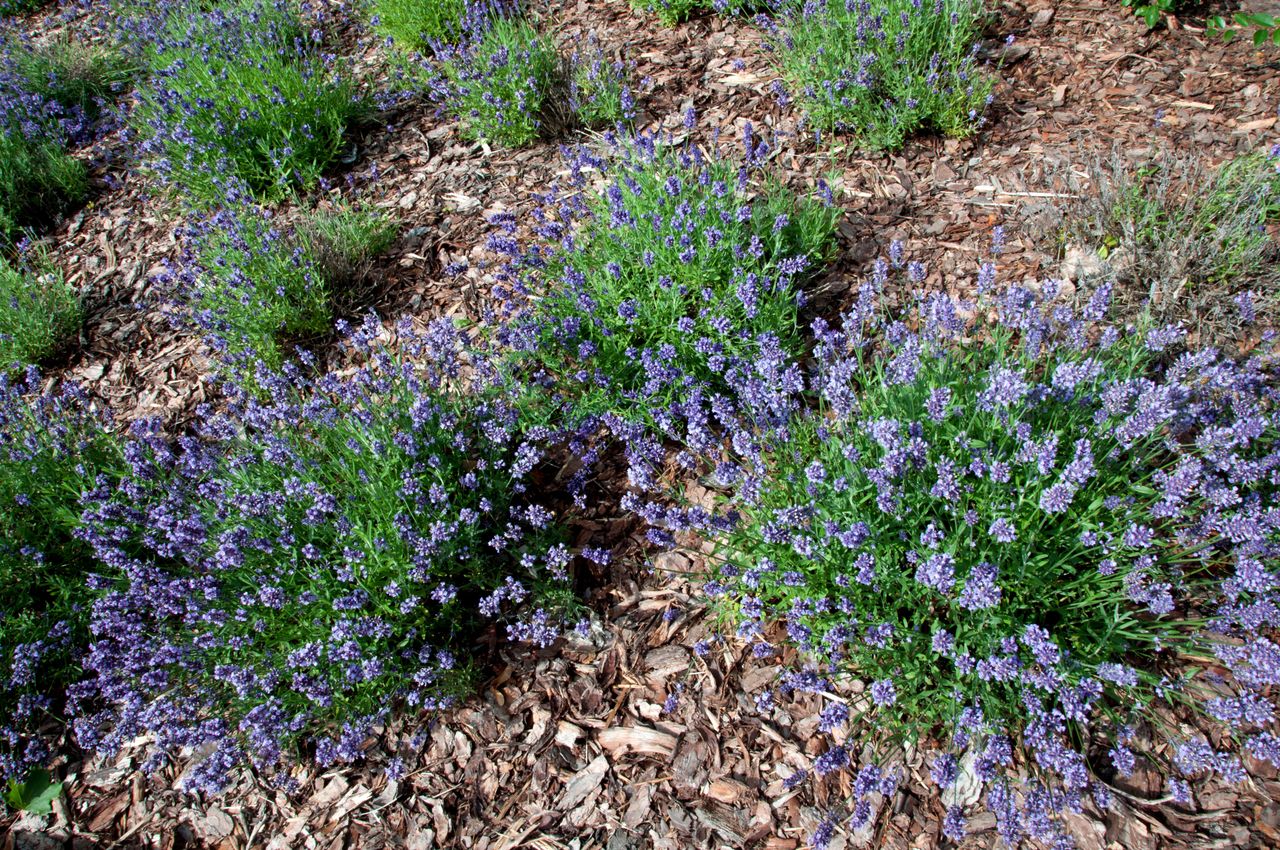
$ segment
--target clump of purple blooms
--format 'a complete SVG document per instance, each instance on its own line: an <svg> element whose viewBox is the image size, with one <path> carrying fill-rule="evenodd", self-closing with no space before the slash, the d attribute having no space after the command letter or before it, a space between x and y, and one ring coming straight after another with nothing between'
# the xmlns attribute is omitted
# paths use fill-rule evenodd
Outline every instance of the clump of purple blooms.
<svg viewBox="0 0 1280 850"><path fill-rule="evenodd" d="M561 76L561 61L553 41L540 34L533 25L522 17L519 5L503 0L479 0L469 3L462 24L462 37L455 41L430 41L434 62L429 84L431 97L463 122L464 132L469 136L513 147L529 144L546 130L555 102L552 91Z"/></svg>
<svg viewBox="0 0 1280 850"><path fill-rule="evenodd" d="M208 416L196 434L173 441L140 424L127 448L128 474L88 503L83 534L103 567L91 619L92 643L83 664L89 678L74 687L76 733L82 746L109 751L145 732L154 735L153 769L185 746L208 753L185 781L189 790L220 788L234 766L249 761L264 771L290 762L305 743L321 766L360 758L371 727L397 708L430 709L445 705L466 679L467 659L454 654L474 624L531 610L508 628L517 637L549 643L571 598L564 589L572 555L560 538L557 512L537 499L527 486L554 435L545 427L527 426L489 364L446 319L418 333L403 322L392 340L380 343L381 325L371 317L350 338L364 364L353 373L309 375L309 359L274 372L259 370L253 394L232 392L227 412Z"/></svg>
<svg viewBox="0 0 1280 850"><path fill-rule="evenodd" d="M1242 756L1277 762L1274 691L1280 680L1280 649L1273 641L1280 593L1275 482L1280 465L1275 354L1262 351L1237 362L1212 349L1185 352L1178 328L1118 327L1105 322L1109 288L1074 310L1050 283L991 294L992 269L984 269L985 291L977 305L920 295L912 315L886 319L875 308L890 265L881 262L838 327L815 322L814 365L789 385L758 380L738 384L729 436L700 454L720 479L737 484L715 514L629 499L662 540L681 528L710 530L719 542L719 563L706 591L738 610L738 636L762 643L769 623L782 619L789 641L822 669L789 676L780 690L828 690L828 677L856 676L870 685L850 710L866 721L861 741L836 740L814 768L821 774L847 763L851 752L939 738L946 743L933 776L943 791L955 781L959 764L971 764L1004 840L1071 844L1058 815L1080 810L1086 796L1105 808L1112 784L1143 763L1167 770L1176 801L1188 803L1195 782L1243 778ZM858 777L848 813L855 828L870 818L876 783L893 772L892 759L874 764L876 782ZM1172 710L1192 710L1224 734L1209 741L1159 721ZM632 448L633 481L656 483L661 453ZM966 811L947 813L947 835L963 838ZM682 411L690 424L708 416L691 405Z"/></svg>
<svg viewBox="0 0 1280 850"><path fill-rule="evenodd" d="M635 101L624 62L609 61L594 38L585 49L562 57L553 39L539 31L523 14L519 4L510 0L470 0L462 19L460 37L428 41L433 57L427 77L428 96L461 121L466 136L515 148L574 126L612 126L635 117Z"/></svg>
<svg viewBox="0 0 1280 850"><path fill-rule="evenodd" d="M259 196L273 198L313 184L343 150L346 128L368 110L358 84L345 74L335 55L327 51L320 11L305 4L300 8L286 0L239 0L211 8L186 0L158 6L132 22L130 39L151 72L135 93L131 120L147 165L192 205L202 206L220 203L219 183L233 177Z"/></svg>
<svg viewBox="0 0 1280 850"><path fill-rule="evenodd" d="M0 29L0 246L19 240L21 230L42 225L87 194L87 171L83 163L69 154L69 147L88 141L95 131L99 97L106 94L113 75L113 64L91 49L60 42L38 46L17 34ZM71 62L89 63L89 70L72 71Z"/></svg>
<svg viewBox="0 0 1280 850"><path fill-rule="evenodd" d="M653 135L606 134L607 154L603 158L584 146L565 151L570 179L543 196L532 227L540 241L527 247L516 237L518 224L513 216L497 216L489 247L511 259L495 290L506 322L502 337L534 371L534 383L568 391L577 414L621 413L625 418L666 418L666 408L701 404L728 381L761 360L796 349L798 311L804 300L801 284L821 269L831 251L838 213L825 183L818 197L800 197L768 176L766 162L770 146L747 125L743 133L744 160L733 161L715 140L709 157L693 144L673 144ZM691 111L685 126L697 125Z"/></svg>
<svg viewBox="0 0 1280 850"><path fill-rule="evenodd" d="M767 48L785 84L774 91L783 106L794 98L813 128L850 135L860 144L873 149L900 148L906 138L919 130L933 130L951 136L967 136L980 126L983 112L990 101L993 81L979 70L977 60L978 40L987 15L983 0L813 0L804 4L783 4L783 11L776 19L760 16L757 20L765 31Z"/></svg>
<svg viewBox="0 0 1280 850"><path fill-rule="evenodd" d="M314 211L284 222L267 210L256 205L247 191L233 181L218 184L226 203L212 212L194 217L182 231L185 252L181 262L158 279L189 312L218 361L249 377L258 363L277 368L283 361L288 342L326 334L332 329L335 301L348 300L362 266L389 246L396 234L396 223L377 211L349 206Z"/></svg>
<svg viewBox="0 0 1280 850"><path fill-rule="evenodd" d="M634 94L629 83L630 67L619 59L610 60L598 39L593 32L582 50L576 50L569 55L568 106L580 123L587 127L613 127L622 122L631 122L636 116L636 103Z"/></svg>
<svg viewBox="0 0 1280 850"><path fill-rule="evenodd" d="M108 422L76 385L46 384L37 370L14 376L0 369L0 588L0 708L0 779L21 779L29 768L43 765L50 754L45 740L38 734L51 718L62 717L62 691L78 674L77 661L87 642L88 605L92 595L84 580L92 565L91 552L74 536L79 524L81 498L117 474L122 464L120 448Z"/></svg>

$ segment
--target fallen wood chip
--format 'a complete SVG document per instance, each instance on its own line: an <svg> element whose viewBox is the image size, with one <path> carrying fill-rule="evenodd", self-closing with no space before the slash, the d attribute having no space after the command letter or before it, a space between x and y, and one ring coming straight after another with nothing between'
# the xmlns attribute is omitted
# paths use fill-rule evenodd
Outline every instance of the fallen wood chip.
<svg viewBox="0 0 1280 850"><path fill-rule="evenodd" d="M600 785L604 777L608 773L610 765L607 757L602 754L598 756L569 781L557 803L557 807L562 811L566 811L575 807Z"/></svg>
<svg viewBox="0 0 1280 850"><path fill-rule="evenodd" d="M646 753L670 758L674 753L677 742L676 736L654 729L640 726L631 727L614 727L601 730L596 737L597 743L612 755L619 756L631 753Z"/></svg>

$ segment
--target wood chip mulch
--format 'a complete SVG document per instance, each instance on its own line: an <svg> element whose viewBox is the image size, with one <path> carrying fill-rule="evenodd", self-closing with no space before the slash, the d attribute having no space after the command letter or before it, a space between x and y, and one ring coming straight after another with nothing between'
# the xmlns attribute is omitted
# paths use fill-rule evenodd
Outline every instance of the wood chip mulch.
<svg viewBox="0 0 1280 850"><path fill-rule="evenodd" d="M592 634L540 653L499 645L482 691L442 717L401 719L378 743L403 758L406 772L393 780L375 762L321 773L298 767L296 792L288 795L249 775L220 799L196 799L171 790L183 763L148 779L136 771L140 752L70 764L66 794L49 818L22 817L4 822L4 848L242 848L556 850L722 847L785 850L802 847L825 810L847 794L848 775L784 790L782 779L807 766L824 745L815 732L822 696L805 695L761 714L754 703L789 657L756 660L735 640L717 643L705 658L692 648L718 630L691 582L703 559L696 549L660 555L646 550L641 534L604 505L581 527L585 542L614 546L615 561L646 565L595 589ZM1000 263L1005 279L1059 276L1061 265L1055 230L1063 176L1096 152L1139 156L1155 144L1216 162L1275 141L1280 91L1280 52L1212 41L1190 20L1150 33L1115 1L1013 2L1000 5L987 53L1003 62L987 128L970 140L917 139L892 156L817 148L767 90L773 76L750 23L709 17L667 30L621 3L576 1L539 6L569 41L589 31L636 62L636 77L650 77L641 124L677 128L685 108L697 108L703 126L737 132L746 121L779 137L774 165L797 185L812 185L818 175L836 176L848 214L841 227L843 253L821 287L836 303L895 238L930 269L927 285L966 292L999 224L1007 234ZM361 304L385 315L477 315L487 290L486 216L503 209L523 214L561 170L556 141L512 153L469 143L427 107L410 105L361 139L351 177L359 192L403 221L400 241L374 272L380 284ZM156 415L177 428L212 394L199 341L165 317L175 295L154 283L166 260L176 259L178 215L140 178L114 163L98 171L98 196L53 234L57 258L89 298L90 314L80 345L55 372L83 383L124 422ZM1254 780L1242 787L1209 787L1194 813L1159 803L1164 788L1151 776L1121 788L1117 810L1070 819L1082 850L1143 850L1280 847L1280 779L1258 765ZM941 806L929 789L926 751L903 756L907 780L869 833L839 833L833 846L922 850L940 846ZM977 814L964 848L996 847L993 817ZM463 277L446 277L441 269L460 258L471 262ZM106 151L126 144L111 136L98 144ZM679 706L667 714L662 703L675 692ZM860 683L849 682L844 695L856 699Z"/></svg>

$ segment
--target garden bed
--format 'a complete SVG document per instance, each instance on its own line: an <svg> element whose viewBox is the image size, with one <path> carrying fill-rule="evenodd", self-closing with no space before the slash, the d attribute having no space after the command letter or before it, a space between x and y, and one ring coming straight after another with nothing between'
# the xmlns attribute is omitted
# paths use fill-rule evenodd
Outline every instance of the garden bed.
<svg viewBox="0 0 1280 850"><path fill-rule="evenodd" d="M506 643L492 626L475 645L483 674L476 694L436 716L395 716L379 730L378 745L404 761L390 776L382 763L295 768L289 794L244 771L221 796L194 796L174 790L192 763L179 763L143 776L144 740L111 757L76 755L59 763L67 789L50 816L10 815L5 823L14 846L357 848L400 847L537 848L752 847L780 849L806 847L829 807L850 796L852 776L844 773L791 789L783 781L820 755L818 694L799 694L762 714L755 701L796 653L758 660L744 641L728 640L699 657L693 647L717 632L699 585L705 557L694 538L670 552L649 544L643 524L617 506L628 482L616 458L594 479L591 506L571 522L572 546L609 549L610 567L585 568L577 583L591 612L589 631L542 650ZM1002 280L1062 278L1085 285L1077 258L1061 246L1062 210L1086 190L1089 157L1140 160L1153 144L1215 165L1277 140L1280 64L1278 50L1210 40L1193 18L1150 31L1125 8L1098 0L999 6L981 57L999 65L994 101L979 132L966 139L913 136L899 152L876 154L815 141L777 101L759 30L746 20L707 14L669 28L620 1L532 4L568 42L595 31L608 55L618 50L635 63L639 127L686 135L684 115L697 111L694 139L710 149L712 127L736 140L747 122L775 145L770 167L796 188L830 179L841 210L835 258L809 287L813 316L845 308L893 242L927 270L917 288L969 297L1000 226ZM348 136L352 144L327 175L397 221L399 238L367 271L368 284L340 313L479 320L492 308L497 259L487 246L495 213L526 221L549 184L569 173L554 139L512 151L469 140L456 122L417 99L399 103ZM76 154L90 164L90 200L49 232L52 261L87 300L80 338L45 367L45 375L77 380L123 426L156 417L165 433L181 434L206 402L222 403L198 330L173 322L176 283L164 273L182 262L181 211L153 180L131 168L127 135L113 129ZM1065 823L1081 848L1268 847L1280 842L1280 775L1264 762L1249 759L1250 782L1202 789L1195 812L1169 806L1163 777L1145 770L1116 786L1113 808L1068 815ZM869 830L837 832L846 847L925 848L950 845L924 751L906 752L903 782ZM342 34L357 67L374 67L385 47L353 26ZM981 810L970 818L964 847L997 847L996 819ZM1189 344L1250 349L1258 340L1253 330L1218 338L1196 326ZM913 301L905 280L885 287L884 307L906 309ZM322 363L346 366L340 347L324 336L312 341ZM686 495L709 505L713 495L694 483ZM853 695L871 683L842 684Z"/></svg>

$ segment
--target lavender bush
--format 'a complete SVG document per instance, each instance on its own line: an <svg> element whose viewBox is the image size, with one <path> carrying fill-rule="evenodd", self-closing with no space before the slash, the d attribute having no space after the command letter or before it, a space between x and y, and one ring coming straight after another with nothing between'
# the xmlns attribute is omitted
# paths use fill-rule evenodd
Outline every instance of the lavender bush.
<svg viewBox="0 0 1280 850"><path fill-rule="evenodd" d="M535 382L556 381L571 393L578 412L644 415L719 385L764 349L795 349L798 309L804 298L798 284L820 269L831 252L839 212L829 198L800 198L768 177L764 169L769 147L747 124L744 134L745 161L737 163L717 151L707 158L693 145L671 146L648 134L635 137L609 135L609 159L600 159L583 147L569 152L570 184L546 196L534 226L543 243L524 249L514 237L517 222L510 216L493 220L503 231L491 238L491 247L514 258L497 291L507 318L505 341L536 366ZM589 175L603 171L606 184L593 188Z"/></svg>
<svg viewBox="0 0 1280 850"><path fill-rule="evenodd" d="M463 36L456 44L432 41L436 73L431 85L433 97L463 122L466 135L512 147L530 144L551 125L565 121L563 116L557 116L555 91L563 79L560 57L553 43L520 16L517 5L498 2L470 2L463 23Z"/></svg>
<svg viewBox="0 0 1280 850"><path fill-rule="evenodd" d="M794 97L814 127L848 135L860 145L874 149L899 148L907 137L921 130L934 130L950 136L966 136L979 127L994 81L979 70L975 56L986 13L983 0L818 0L802 4L784 4L778 19L760 18L768 49L786 86L779 98L785 103Z"/></svg>
<svg viewBox="0 0 1280 850"><path fill-rule="evenodd" d="M39 733L42 727L62 713L61 691L78 675L77 659L86 641L90 593L84 578L92 563L87 547L74 536L79 524L81 498L117 473L122 464L120 448L105 419L95 411L81 390L74 386L42 388L41 376L33 369L16 378L0 370L0 587L0 680L0 780L18 780L30 769L46 762L50 751Z"/></svg>
<svg viewBox="0 0 1280 850"><path fill-rule="evenodd" d="M620 123L630 123L635 117L635 99L629 84L630 70L625 62L618 60L610 61L596 37L591 35L584 49L571 52L568 61L568 106L579 123L587 127L615 127Z"/></svg>
<svg viewBox="0 0 1280 850"><path fill-rule="evenodd" d="M79 327L83 312L79 296L74 288L36 252L28 252L24 266L15 267L0 256L0 373L15 364L30 364L39 362L54 353L72 339Z"/></svg>
<svg viewBox="0 0 1280 850"><path fill-rule="evenodd" d="M48 0L0 0L0 16L5 16L25 14L37 10L48 2Z"/></svg>
<svg viewBox="0 0 1280 850"><path fill-rule="evenodd" d="M277 367L283 361L285 341L328 333L332 326L334 298L342 298L357 281L366 262L384 251L394 239L397 225L382 213L349 207L311 213L293 225L277 222L269 212L254 205L244 192L227 188L228 206L193 223L186 231L190 243L184 267L174 284L220 359L238 368L258 360Z"/></svg>
<svg viewBox="0 0 1280 850"><path fill-rule="evenodd" d="M73 144L80 144L94 137L97 123L130 82L135 69L116 46L91 43L63 34L37 42L17 35L8 37L0 63L0 88L23 93L28 104L27 108L61 124L64 133Z"/></svg>
<svg viewBox="0 0 1280 850"><path fill-rule="evenodd" d="M322 766L360 758L369 729L398 707L418 710L442 705L465 677L465 647L473 625L520 608L536 610L507 631L545 643L556 637L549 614L564 601L569 552L559 541L557 517L526 489L551 433L527 428L483 357L468 355L468 342L444 319L420 334L401 326L393 351L375 341L381 325L371 318L351 339L364 364L352 374L308 377L300 366L259 373L254 393L233 394L227 412L209 417L196 436L171 443L142 427L126 452L131 469L118 487L94 500L85 512L88 541L117 578L102 581L105 594L92 611L93 644L84 664L92 677L74 690L83 712L74 725L82 745L109 750L145 731L155 735L154 768L182 746L210 753L187 776L188 789L218 789L234 766L248 760L265 770L297 758L303 745Z"/></svg>
<svg viewBox="0 0 1280 850"><path fill-rule="evenodd" d="M1280 680L1280 651L1269 636L1277 624L1275 474L1280 462L1272 353L1235 363L1210 350L1180 353L1177 329L1124 329L1104 324L1105 290L1076 313L1055 296L1055 286L1013 289L976 306L923 295L913 315L890 321L877 315L878 286L868 283L838 329L817 322L815 364L806 379L813 406L779 380L757 380L738 393L740 428L723 447L705 453L721 480L736 484L718 520L632 503L668 530L693 521L718 529L717 567L707 590L731 611L761 657L778 651L764 637L771 621L784 621L787 642L801 649L819 668L787 677L782 690L828 690L828 677L856 677L868 686L853 702L832 701L818 728L833 737L812 768L818 776L859 767L846 815L855 829L869 820L877 794L892 793L894 745L943 742L932 758L932 778L945 792L964 771L978 777L1005 841L1071 846L1058 815L1079 810L1086 794L1105 809L1113 785L1142 765L1170 766L1169 789L1176 804L1191 803L1194 780L1243 778L1242 754L1280 764L1272 690ZM1210 740L1166 720L1182 710L1217 720L1221 735ZM942 831L961 841L966 812L952 807ZM824 845L834 819L814 839Z"/></svg>
<svg viewBox="0 0 1280 850"><path fill-rule="evenodd" d="M0 243L14 242L22 230L42 224L83 198L87 191L86 169L82 163L67 153L68 142L81 139L85 114L54 99L56 78L33 76L37 69L31 65L33 53L29 46L15 37L6 37L0 45Z"/></svg>
<svg viewBox="0 0 1280 850"><path fill-rule="evenodd" d="M140 20L133 35L152 73L135 95L132 119L147 165L195 206L215 205L222 200L218 185L228 177L243 182L260 198L277 198L292 190L313 185L343 149L346 127L369 111L356 83L342 72L336 58L324 49L322 29L309 23L288 0L240 0L208 10L195 1L167 4Z"/></svg>

